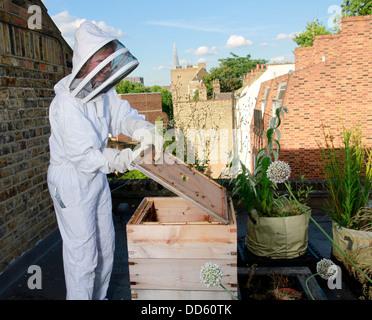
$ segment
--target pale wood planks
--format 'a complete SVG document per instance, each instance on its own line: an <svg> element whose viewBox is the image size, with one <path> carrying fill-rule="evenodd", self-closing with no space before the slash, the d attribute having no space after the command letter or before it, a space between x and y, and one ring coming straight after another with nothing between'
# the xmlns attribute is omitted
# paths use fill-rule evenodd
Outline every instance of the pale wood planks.
<svg viewBox="0 0 372 320"><path fill-rule="evenodd" d="M134 164L137 169L150 177L181 197L185 198L190 202L201 208L213 217L226 223L229 219L227 197L225 188L218 184L214 181L190 166L189 166L170 154L164 151L163 156L164 159L161 165L153 164L152 159L151 147L144 152L144 157L135 159Z"/></svg>
<svg viewBox="0 0 372 320"><path fill-rule="evenodd" d="M227 292L223 291L212 291L180 290L164 290L144 289L140 290L132 289L132 300L231 300L233 299ZM238 295L236 291L233 291L236 297Z"/></svg>
<svg viewBox="0 0 372 320"><path fill-rule="evenodd" d="M208 287L201 283L200 276L200 270L206 263L210 261L219 265L223 271L223 278L221 282L227 289L236 290L237 268L235 264L228 260L212 259L207 259L137 259L134 263L130 263L130 283L132 288L137 289L155 289L182 290L192 290L223 291L222 286Z"/></svg>
<svg viewBox="0 0 372 320"><path fill-rule="evenodd" d="M179 197L157 198L144 199L130 220L127 225L127 240L129 260L129 266L131 289L135 299L157 299L158 295L166 299L230 299L229 295L219 286L211 289L200 283L200 269L209 261L218 264L224 272L223 283L228 289L236 294L237 288L237 230L235 214L231 199L229 198L230 219L227 225L214 220L206 213Z"/></svg>

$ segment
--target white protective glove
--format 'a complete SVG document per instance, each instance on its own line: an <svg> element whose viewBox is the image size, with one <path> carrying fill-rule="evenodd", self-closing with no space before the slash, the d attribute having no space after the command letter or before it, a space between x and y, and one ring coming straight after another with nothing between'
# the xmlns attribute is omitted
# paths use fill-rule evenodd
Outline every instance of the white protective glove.
<svg viewBox="0 0 372 320"><path fill-rule="evenodd" d="M140 142L140 148L139 146L133 151L141 150L145 150L152 145L154 146L155 150L155 155L154 159L157 164L161 163L163 154L164 140L163 136L159 133L158 134L157 127L153 126L151 127L143 128L135 130L132 136L132 138Z"/></svg>
<svg viewBox="0 0 372 320"><path fill-rule="evenodd" d="M129 170L129 171L135 169L131 164L133 160L138 155L137 151L134 155L134 153L131 149L127 148L120 151L120 150L117 149L107 148L103 151L103 155L108 162L109 164L109 168L110 172L118 171L118 172L122 173Z"/></svg>

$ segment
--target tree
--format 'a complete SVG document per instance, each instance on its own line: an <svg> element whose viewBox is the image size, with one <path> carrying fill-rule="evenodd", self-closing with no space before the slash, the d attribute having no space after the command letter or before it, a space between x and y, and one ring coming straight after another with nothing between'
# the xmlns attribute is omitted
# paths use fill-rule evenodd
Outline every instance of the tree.
<svg viewBox="0 0 372 320"><path fill-rule="evenodd" d="M319 22L317 21L311 21L313 22L308 22L306 25L306 30L299 34L294 37L293 40L301 47L306 47L313 46L313 42L315 35L320 35L331 34L331 32L326 29L326 27Z"/></svg>
<svg viewBox="0 0 372 320"><path fill-rule="evenodd" d="M116 91L120 94L135 93L149 92L151 90L150 89L146 87L141 83L138 82L134 83L133 83L128 80L122 80L124 81L120 81L115 87Z"/></svg>
<svg viewBox="0 0 372 320"><path fill-rule="evenodd" d="M155 85L150 88L150 92L159 92L161 93L162 101L162 111L166 113L168 115L168 119L171 120L173 119L173 111L172 96L170 91L161 87L162 86Z"/></svg>
<svg viewBox="0 0 372 320"><path fill-rule="evenodd" d="M345 0L343 4L341 5L342 9L342 15L345 16L369 15L372 15L372 0Z"/></svg>
<svg viewBox="0 0 372 320"><path fill-rule="evenodd" d="M203 82L206 84L208 95L209 98L212 94L213 88L213 80L218 79L221 87L221 92L230 92L239 89L242 85L242 79L244 74L248 73L251 69L256 68L257 64L264 64L268 62L263 59L251 59L251 55L248 54L246 57L241 57L231 52L230 55L233 56L223 59L219 59L219 66L217 67L211 68L209 74L202 77Z"/></svg>

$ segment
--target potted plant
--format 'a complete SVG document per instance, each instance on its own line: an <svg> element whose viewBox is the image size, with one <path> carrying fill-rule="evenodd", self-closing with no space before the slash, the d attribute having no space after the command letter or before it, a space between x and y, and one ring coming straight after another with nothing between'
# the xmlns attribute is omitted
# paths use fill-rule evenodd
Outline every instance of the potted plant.
<svg viewBox="0 0 372 320"><path fill-rule="evenodd" d="M272 280L273 284L272 295L274 296L275 300L299 300L303 297L302 296L301 292L292 287L293 283L292 282L292 285L287 275L276 274L275 269L271 274L270 276Z"/></svg>
<svg viewBox="0 0 372 320"><path fill-rule="evenodd" d="M297 199L294 198L290 185L286 184L292 196L280 193L277 185L288 180L291 170L288 164L278 159L280 150L280 134L279 127L285 112L289 112L287 108L283 106L276 109L276 117L272 117L266 134L268 145L259 151L256 157L255 168L252 174L241 162L241 170L234 180L233 194L239 195L240 202L244 203L248 216L246 239L245 243L247 248L256 255L276 259L286 259L299 257L305 253L308 245L308 227L312 210L306 204L311 188L298 188ZM303 209L304 207L308 214L304 214ZM301 203L302 208L297 203Z"/></svg>
<svg viewBox="0 0 372 320"><path fill-rule="evenodd" d="M371 277L372 273L372 209L369 205L370 193L372 189L372 151L368 149L363 141L361 129L357 126L348 130L344 126L338 138L323 130L324 145L319 144L321 164L326 181L326 187L329 197L327 212L333 223L333 236L334 244L332 250L332 255L344 265L347 270L363 284L367 283L366 277L358 271L357 266ZM369 290L372 297L372 288L370 284Z"/></svg>

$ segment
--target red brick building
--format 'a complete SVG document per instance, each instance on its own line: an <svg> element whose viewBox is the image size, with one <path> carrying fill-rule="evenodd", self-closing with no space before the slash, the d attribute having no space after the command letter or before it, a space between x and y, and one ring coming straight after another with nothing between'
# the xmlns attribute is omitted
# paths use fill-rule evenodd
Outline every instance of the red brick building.
<svg viewBox="0 0 372 320"><path fill-rule="evenodd" d="M303 174L307 178L323 178L318 162L319 156L318 142L323 142L322 126L334 134L340 133L341 123L341 115L345 126L350 127L359 123L362 128L363 135L368 146L372 146L372 26L372 15L342 18L340 34L316 36L312 47L296 48L295 53L295 72L262 83L255 108L260 111L265 93L265 88L270 87L266 100L267 105L262 121L255 119L251 126L251 153L255 153L264 145L265 133L273 110L269 103L286 105L289 110L281 127L281 149L280 158L290 163L292 170L291 178L299 178ZM256 118L260 117L260 112L255 112Z"/></svg>

